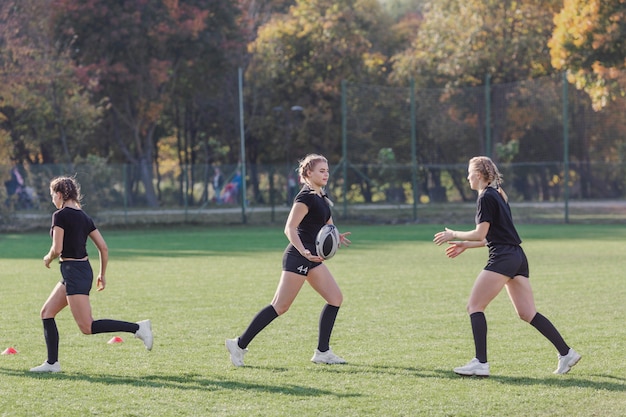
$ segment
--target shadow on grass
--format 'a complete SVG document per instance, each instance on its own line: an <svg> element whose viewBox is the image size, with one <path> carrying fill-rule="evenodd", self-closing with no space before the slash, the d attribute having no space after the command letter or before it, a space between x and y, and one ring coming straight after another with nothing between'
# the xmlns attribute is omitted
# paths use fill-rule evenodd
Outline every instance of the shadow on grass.
<svg viewBox="0 0 626 417"><path fill-rule="evenodd" d="M343 394L327 390L323 390L311 387L289 384L277 385L252 383L219 378L213 379L196 374L187 374L178 376L160 375L151 375L140 377L125 376L101 374L97 375L86 374L78 372L44 373L40 374L3 368L0 368L0 373L8 376L35 379L63 381L81 381L111 385L127 385L135 387L162 388L170 389L207 391L228 390L256 391L266 393L277 393L294 396L305 397L333 396L338 398L359 397L359 394Z"/></svg>
<svg viewBox="0 0 626 417"><path fill-rule="evenodd" d="M592 377L605 379L608 381L597 381L574 377L572 375L562 376L556 375L544 378L519 377L502 375L492 375L488 378L468 377L459 376L450 370L444 369L430 369L414 367L408 367L381 365L362 365L350 363L345 365L335 366L317 367L322 372L330 372L340 374L355 374L359 373L376 374L401 375L412 376L416 378L430 378L462 380L485 380L510 385L525 386L542 385L547 387L566 388L572 387L585 388L618 392L626 391L626 378L617 377L612 375L592 375Z"/></svg>
<svg viewBox="0 0 626 417"><path fill-rule="evenodd" d="M513 377L498 375L492 375L490 379L502 384L515 385L543 385L548 387L567 388L571 387L586 388L597 390L613 391L617 392L626 391L626 383L620 383L604 381L595 381L569 376L557 376L546 378ZM614 377L607 375L593 375L596 377L609 379Z"/></svg>

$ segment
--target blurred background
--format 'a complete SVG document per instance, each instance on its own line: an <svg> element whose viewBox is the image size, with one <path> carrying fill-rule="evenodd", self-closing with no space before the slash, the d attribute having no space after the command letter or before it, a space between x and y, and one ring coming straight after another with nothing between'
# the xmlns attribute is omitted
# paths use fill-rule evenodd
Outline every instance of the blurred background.
<svg viewBox="0 0 626 417"><path fill-rule="evenodd" d="M299 159L312 152L328 157L332 173L328 191L335 203L335 216L344 220L384 222L469 221L475 195L466 184L467 161L474 155L492 156L504 175L504 186L521 221L625 222L623 202L626 191L626 79L625 12L619 0L596 1L382 0L295 1L209 0L150 1L6 0L0 6L0 176L0 229L19 230L45 225L53 208L47 187L52 176L74 174L82 185L86 211L108 224L147 222L281 222L299 186L296 170Z"/></svg>

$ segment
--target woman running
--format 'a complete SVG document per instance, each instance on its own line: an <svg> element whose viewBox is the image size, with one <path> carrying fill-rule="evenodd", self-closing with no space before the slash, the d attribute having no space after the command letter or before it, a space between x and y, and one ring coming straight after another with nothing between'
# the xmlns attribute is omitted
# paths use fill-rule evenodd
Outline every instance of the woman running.
<svg viewBox="0 0 626 417"><path fill-rule="evenodd" d="M487 356L487 324L484 312L487 306L498 294L505 287L519 317L533 326L555 346L558 352L558 365L555 374L565 374L581 359L580 355L569 347L553 324L536 310L533 293L529 280L529 271L527 258L521 246L521 240L514 226L506 193L501 187L502 177L493 161L484 155L470 159L468 169L468 179L471 189L478 192L476 220L476 228L471 231L455 231L447 228L435 234L434 241L438 246L448 241L450 245L446 250L447 257L454 258L462 253L468 248L487 246L489 251L488 263L477 278L471 292L467 307L470 317L474 340L476 357L464 366L453 369L455 373L465 376L489 376L490 372Z"/></svg>
<svg viewBox="0 0 626 417"><path fill-rule="evenodd" d="M289 241L283 256L283 271L272 303L259 311L242 335L234 339L227 339L225 344L230 354L231 362L236 366L244 366L243 356L248 351L247 347L254 337L279 316L287 312L306 280L324 299L326 303L322 310L319 322L318 345L311 360L315 363L336 364L344 363L346 361L332 352L329 343L336 317L343 300L343 296L334 278L315 250L315 237L324 224L333 224L331 213L331 202L324 192L329 176L329 169L327 159L321 155L309 154L299 163L299 174L304 185L295 198L284 231ZM351 243L347 238L350 232L340 233L340 244L347 246Z"/></svg>

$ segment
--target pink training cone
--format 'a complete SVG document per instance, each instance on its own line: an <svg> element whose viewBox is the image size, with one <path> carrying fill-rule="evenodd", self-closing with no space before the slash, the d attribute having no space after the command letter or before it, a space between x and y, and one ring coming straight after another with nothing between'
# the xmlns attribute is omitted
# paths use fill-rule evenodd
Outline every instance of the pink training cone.
<svg viewBox="0 0 626 417"><path fill-rule="evenodd" d="M110 344L114 344L123 343L123 339L121 337L117 336L116 336L112 338L106 343Z"/></svg>
<svg viewBox="0 0 626 417"><path fill-rule="evenodd" d="M6 349L0 354L5 355L13 355L19 353L12 347L10 347Z"/></svg>

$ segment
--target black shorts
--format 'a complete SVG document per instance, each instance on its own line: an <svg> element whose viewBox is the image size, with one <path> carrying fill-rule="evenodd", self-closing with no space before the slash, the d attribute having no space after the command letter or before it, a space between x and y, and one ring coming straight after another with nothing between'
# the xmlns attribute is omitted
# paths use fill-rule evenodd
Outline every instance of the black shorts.
<svg viewBox="0 0 626 417"><path fill-rule="evenodd" d="M61 282L66 286L66 295L75 295L79 294L84 295L89 295L93 281L93 271L89 261L62 261L60 265L61 274L63 278Z"/></svg>
<svg viewBox="0 0 626 417"><path fill-rule="evenodd" d="M315 267L322 264L319 262L312 262L302 256L299 252L293 245L289 245L284 252L282 263L282 267L283 271L292 272L303 276L307 276L309 271Z"/></svg>
<svg viewBox="0 0 626 417"><path fill-rule="evenodd" d="M498 245L489 248L489 259L487 264L484 269L490 271L498 273L506 276L512 278L519 276L529 277L529 267L527 258L521 246L511 245Z"/></svg>

